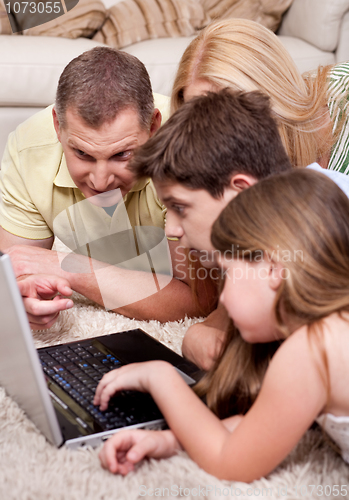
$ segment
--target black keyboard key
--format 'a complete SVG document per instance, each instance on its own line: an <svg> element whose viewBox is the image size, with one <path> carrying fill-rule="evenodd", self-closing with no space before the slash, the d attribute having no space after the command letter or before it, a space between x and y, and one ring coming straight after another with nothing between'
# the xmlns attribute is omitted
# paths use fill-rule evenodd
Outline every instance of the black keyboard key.
<svg viewBox="0 0 349 500"><path fill-rule="evenodd" d="M63 366L59 365L55 365L53 366L52 367L52 368L55 372L60 373L64 372L65 370Z"/></svg>
<svg viewBox="0 0 349 500"><path fill-rule="evenodd" d="M94 382L92 382L88 384L85 386L94 392L98 385L98 383Z"/></svg>
<svg viewBox="0 0 349 500"><path fill-rule="evenodd" d="M72 353L66 356L67 358L68 359L73 362L76 361L77 361L81 358L79 356L74 353Z"/></svg>
<svg viewBox="0 0 349 500"><path fill-rule="evenodd" d="M88 361L89 363L92 367L97 369L103 367L103 364L97 359L96 358L92 358L91 360L89 359Z"/></svg>
<svg viewBox="0 0 349 500"><path fill-rule="evenodd" d="M96 357L100 356L104 356L104 354L93 346L91 345L92 346L87 346L85 347L86 351L88 351L91 355Z"/></svg>
<svg viewBox="0 0 349 500"><path fill-rule="evenodd" d="M46 366L43 369L46 374L51 376L55 374L56 373L53 369Z"/></svg>
<svg viewBox="0 0 349 500"><path fill-rule="evenodd" d="M149 409L148 400L144 399L144 404L138 400L139 394L134 391L122 391L111 399L107 411L101 412L98 407L92 405L96 388L103 375L116 368L120 367L122 363L114 355L103 353L92 345L75 344L72 348L65 346L52 349L49 353L45 351L40 357L45 373L50 377L93 417L104 430L112 429L143 422L149 418ZM154 418L162 418L154 403ZM137 403L133 400L137 397Z"/></svg>
<svg viewBox="0 0 349 500"><path fill-rule="evenodd" d="M85 370L87 367L88 369L90 365L86 362L83 361L79 361L76 363L77 365L80 369Z"/></svg>

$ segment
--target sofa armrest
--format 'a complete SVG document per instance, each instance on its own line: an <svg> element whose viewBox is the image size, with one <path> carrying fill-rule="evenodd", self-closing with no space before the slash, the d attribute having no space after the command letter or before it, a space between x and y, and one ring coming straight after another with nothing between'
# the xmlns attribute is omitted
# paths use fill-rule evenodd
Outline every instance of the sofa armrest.
<svg viewBox="0 0 349 500"><path fill-rule="evenodd" d="M342 22L341 27L338 45L336 53L336 62L340 62L349 61L349 9L343 18Z"/></svg>

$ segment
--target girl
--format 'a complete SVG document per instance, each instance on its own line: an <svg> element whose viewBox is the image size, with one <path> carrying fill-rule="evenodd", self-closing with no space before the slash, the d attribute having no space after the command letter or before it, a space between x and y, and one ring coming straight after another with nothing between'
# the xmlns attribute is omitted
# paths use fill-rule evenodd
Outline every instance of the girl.
<svg viewBox="0 0 349 500"><path fill-rule="evenodd" d="M302 169L268 178L241 192L223 211L213 226L212 243L220 252L219 263L226 273L221 300L245 344L265 344L278 340L280 344L269 364L256 400L244 416L233 416L222 421L202 402L184 382L171 365L158 361L130 365L105 375L97 388L94 402L104 411L112 394L124 388L150 392L163 414L170 428L166 431L124 431L115 435L107 441L100 455L102 465L111 471L126 474L144 457L169 457L182 447L197 464L211 474L223 479L249 482L268 474L288 455L315 419L336 442L345 460L349 462L349 322L349 199L335 184L321 173ZM233 331L227 338L225 347L217 363L200 386L206 388L208 405L215 410L228 407L233 399L241 397L241 386L233 382L238 378L230 369L240 370L240 377L254 368L254 357L237 367L232 359L236 335Z"/></svg>
<svg viewBox="0 0 349 500"><path fill-rule="evenodd" d="M323 168L327 168L349 174L349 108L348 104L349 86L349 62L332 67L321 68L312 75L301 75L294 62L276 35L258 23L244 19L232 18L210 24L189 44L180 61L171 96L171 108L172 112L193 96L227 87L237 90L249 91L260 90L269 96L284 146L293 166L304 167L314 162L320 163Z"/></svg>

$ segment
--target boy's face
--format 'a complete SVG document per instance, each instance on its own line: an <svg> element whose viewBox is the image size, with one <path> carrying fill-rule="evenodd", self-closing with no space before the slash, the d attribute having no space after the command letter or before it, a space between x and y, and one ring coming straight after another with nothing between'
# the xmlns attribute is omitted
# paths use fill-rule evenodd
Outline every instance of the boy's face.
<svg viewBox="0 0 349 500"><path fill-rule="evenodd" d="M180 245L198 253L202 264L206 267L210 267L215 264L212 258L213 247L210 239L212 226L214 222L228 203L232 199L237 195L239 191L233 187L227 187L222 195L219 199L213 198L209 192L203 189L198 190L190 189L178 183L160 182L155 181L154 184L159 197L167 208L166 225L165 230L167 238L178 238Z"/></svg>

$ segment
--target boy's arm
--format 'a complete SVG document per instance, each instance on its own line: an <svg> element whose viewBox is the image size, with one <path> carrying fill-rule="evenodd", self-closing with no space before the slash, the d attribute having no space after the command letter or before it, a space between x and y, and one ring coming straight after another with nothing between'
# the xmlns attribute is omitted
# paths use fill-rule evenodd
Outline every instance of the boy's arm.
<svg viewBox="0 0 349 500"><path fill-rule="evenodd" d="M209 370L219 355L221 351L230 320L226 311L223 305L219 303L217 309L210 313L208 317L202 322L192 325L187 331L182 343L182 355L204 370Z"/></svg>

